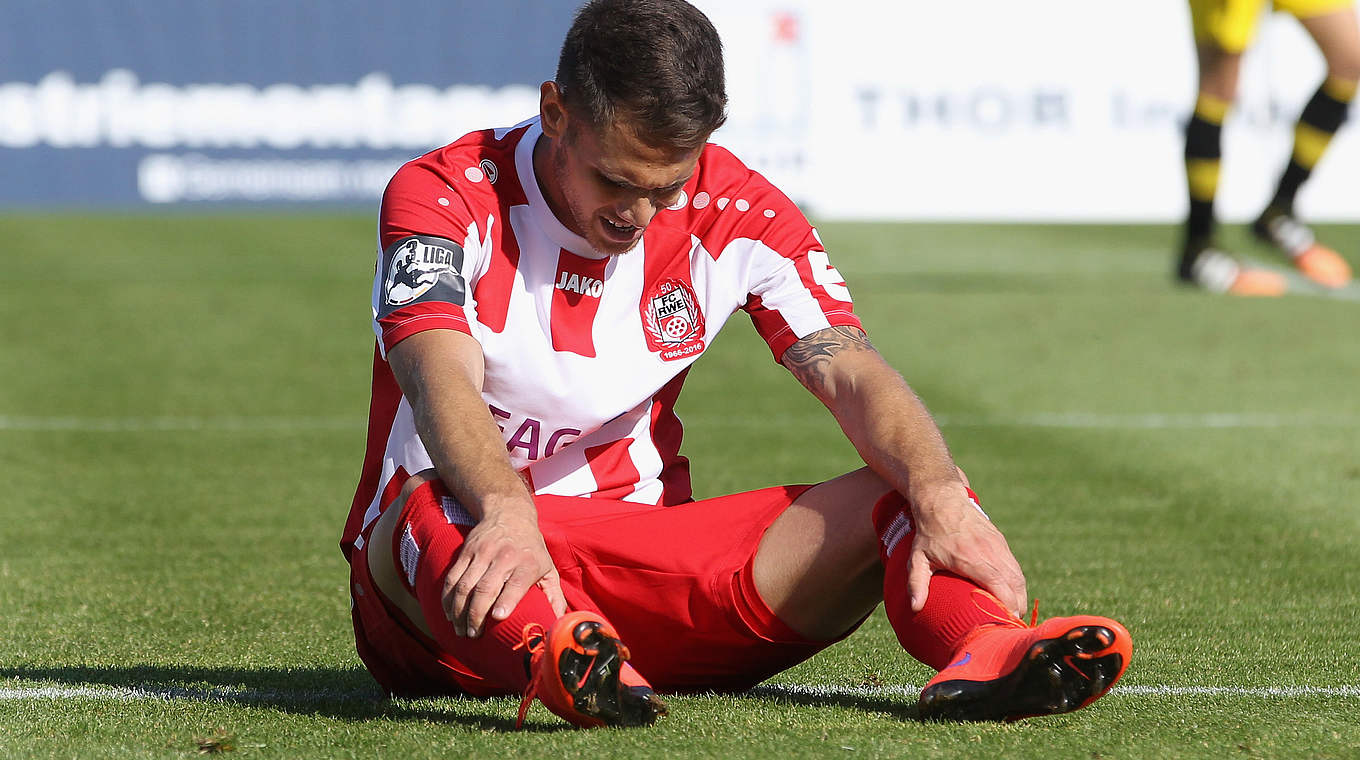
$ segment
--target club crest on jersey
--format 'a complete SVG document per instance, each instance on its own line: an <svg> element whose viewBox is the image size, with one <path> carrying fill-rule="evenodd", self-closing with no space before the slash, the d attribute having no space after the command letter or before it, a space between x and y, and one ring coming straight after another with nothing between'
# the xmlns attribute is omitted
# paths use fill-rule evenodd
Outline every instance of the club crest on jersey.
<svg viewBox="0 0 1360 760"><path fill-rule="evenodd" d="M674 361L695 355L705 349L704 334L704 318L698 306L697 299L690 285L682 280L672 278L661 281L644 297L642 307L644 328L649 348L660 353L660 357L666 361Z"/></svg>
<svg viewBox="0 0 1360 760"><path fill-rule="evenodd" d="M450 241L439 238L416 236L399 241L389 252L390 260L385 283L386 301L389 306L401 306L414 302L437 285L442 274L449 273L456 277L460 274L463 256L461 248Z"/></svg>

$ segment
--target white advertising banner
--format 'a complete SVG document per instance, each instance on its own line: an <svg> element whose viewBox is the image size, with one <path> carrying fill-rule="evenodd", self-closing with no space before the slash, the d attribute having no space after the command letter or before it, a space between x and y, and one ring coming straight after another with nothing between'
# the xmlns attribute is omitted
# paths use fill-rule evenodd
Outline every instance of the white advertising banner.
<svg viewBox="0 0 1360 760"><path fill-rule="evenodd" d="M297 0L297 12L260 22L265 0L138 0L145 11L111 21L78 13L75 0L17 5L0 26L0 177L23 177L23 182L0 183L0 208L62 206L372 204L399 163L475 129L512 124L536 111L538 84L553 75L558 49L578 0L524 0L370 3ZM1186 0L1111 3L1086 0L931 2L917 0L697 0L725 37L731 105L729 122L716 136L821 219L1175 221L1186 212L1182 126L1195 98L1195 63ZM1239 104L1226 125L1218 211L1228 222L1248 219L1262 207L1290 153L1294 120L1323 77L1322 58L1294 18L1268 16L1245 60ZM1305 219L1360 221L1360 125L1342 131L1298 199ZM499 32L448 38L446 30L459 25ZM308 20L334 11L323 31ZM397 47L369 42L402 39Z"/></svg>
<svg viewBox="0 0 1360 760"><path fill-rule="evenodd" d="M1183 0L1113 3L1067 0L1026 3L978 0L969 3L787 0L699 1L726 40L732 117L715 138L746 158L822 219L965 219L1035 221L1173 221L1186 210L1182 125L1194 103L1196 71L1188 8ZM1245 56L1239 101L1225 127L1218 213L1227 221L1241 221L1255 215L1269 197L1291 150L1294 120L1325 74L1321 56L1295 19L1276 13L1264 19L1256 42ZM1313 220L1360 220L1360 128L1343 129L1299 197L1300 213Z"/></svg>

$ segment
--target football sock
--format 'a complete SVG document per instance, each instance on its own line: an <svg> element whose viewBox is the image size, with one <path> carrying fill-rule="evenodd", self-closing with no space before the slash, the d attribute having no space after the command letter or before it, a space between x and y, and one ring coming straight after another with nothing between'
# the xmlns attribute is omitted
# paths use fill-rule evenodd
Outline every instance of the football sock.
<svg viewBox="0 0 1360 760"><path fill-rule="evenodd" d="M530 681L527 666L528 651L522 645L523 632L526 625L537 623L548 629L557 618L542 589L532 587L506 620L494 621L488 613L481 636L477 638L458 637L455 633L452 623L446 619L442 602L444 569L451 565L463 541L462 531L444 530L426 547L424 556L417 567L414 592L421 605L425 619L441 648L452 654L478 675L496 684L512 685L515 690L522 692Z"/></svg>
<svg viewBox="0 0 1360 760"><path fill-rule="evenodd" d="M1297 191L1308 178L1341 125L1346 121L1350 104L1356 95L1357 82L1328 77L1305 106L1295 127L1295 138L1292 156L1281 177L1270 207L1287 212L1291 212Z"/></svg>
<svg viewBox="0 0 1360 760"><path fill-rule="evenodd" d="M873 511L873 522L879 538L879 552L885 568L884 589L884 608L888 619L904 649L915 658L937 670L945 668L963 640L980 626L992 624L1015 625L1019 622L1000 601L968 579L949 572L937 572L932 576L926 603L921 611L911 610L908 583L908 565L914 533L914 518L905 498L893 492L879 500Z"/></svg>
<svg viewBox="0 0 1360 760"><path fill-rule="evenodd" d="M1185 166L1189 192L1189 212L1186 225L1187 254L1199 252L1193 249L1207 244L1214 232L1214 201L1217 190L1221 159L1221 134L1229 103L1211 95L1200 92L1194 111L1186 127ZM1188 276L1188 265L1193 262L1181 261L1182 276Z"/></svg>

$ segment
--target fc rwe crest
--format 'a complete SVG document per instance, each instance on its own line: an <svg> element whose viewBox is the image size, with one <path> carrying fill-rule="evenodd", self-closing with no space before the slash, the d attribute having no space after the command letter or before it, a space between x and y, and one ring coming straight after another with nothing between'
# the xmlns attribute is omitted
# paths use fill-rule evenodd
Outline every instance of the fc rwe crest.
<svg viewBox="0 0 1360 760"><path fill-rule="evenodd" d="M668 361L678 360L702 351L704 347L704 318L692 288L681 279L666 279L657 284L644 298L643 309L643 321L649 348L660 353L662 359Z"/></svg>

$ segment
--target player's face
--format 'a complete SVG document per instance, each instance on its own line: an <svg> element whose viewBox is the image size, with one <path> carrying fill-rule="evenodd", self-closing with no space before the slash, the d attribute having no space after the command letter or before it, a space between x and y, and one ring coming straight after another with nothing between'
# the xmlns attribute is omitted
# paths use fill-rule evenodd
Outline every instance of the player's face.
<svg viewBox="0 0 1360 760"><path fill-rule="evenodd" d="M583 237L598 251L612 255L625 253L635 248L648 225L659 211L677 202L684 185L694 173L702 147L687 149L650 145L639 137L629 124L620 123L598 130L582 123L550 124L544 119L544 133L552 138L548 144L550 175L540 175L549 205L568 229Z"/></svg>

